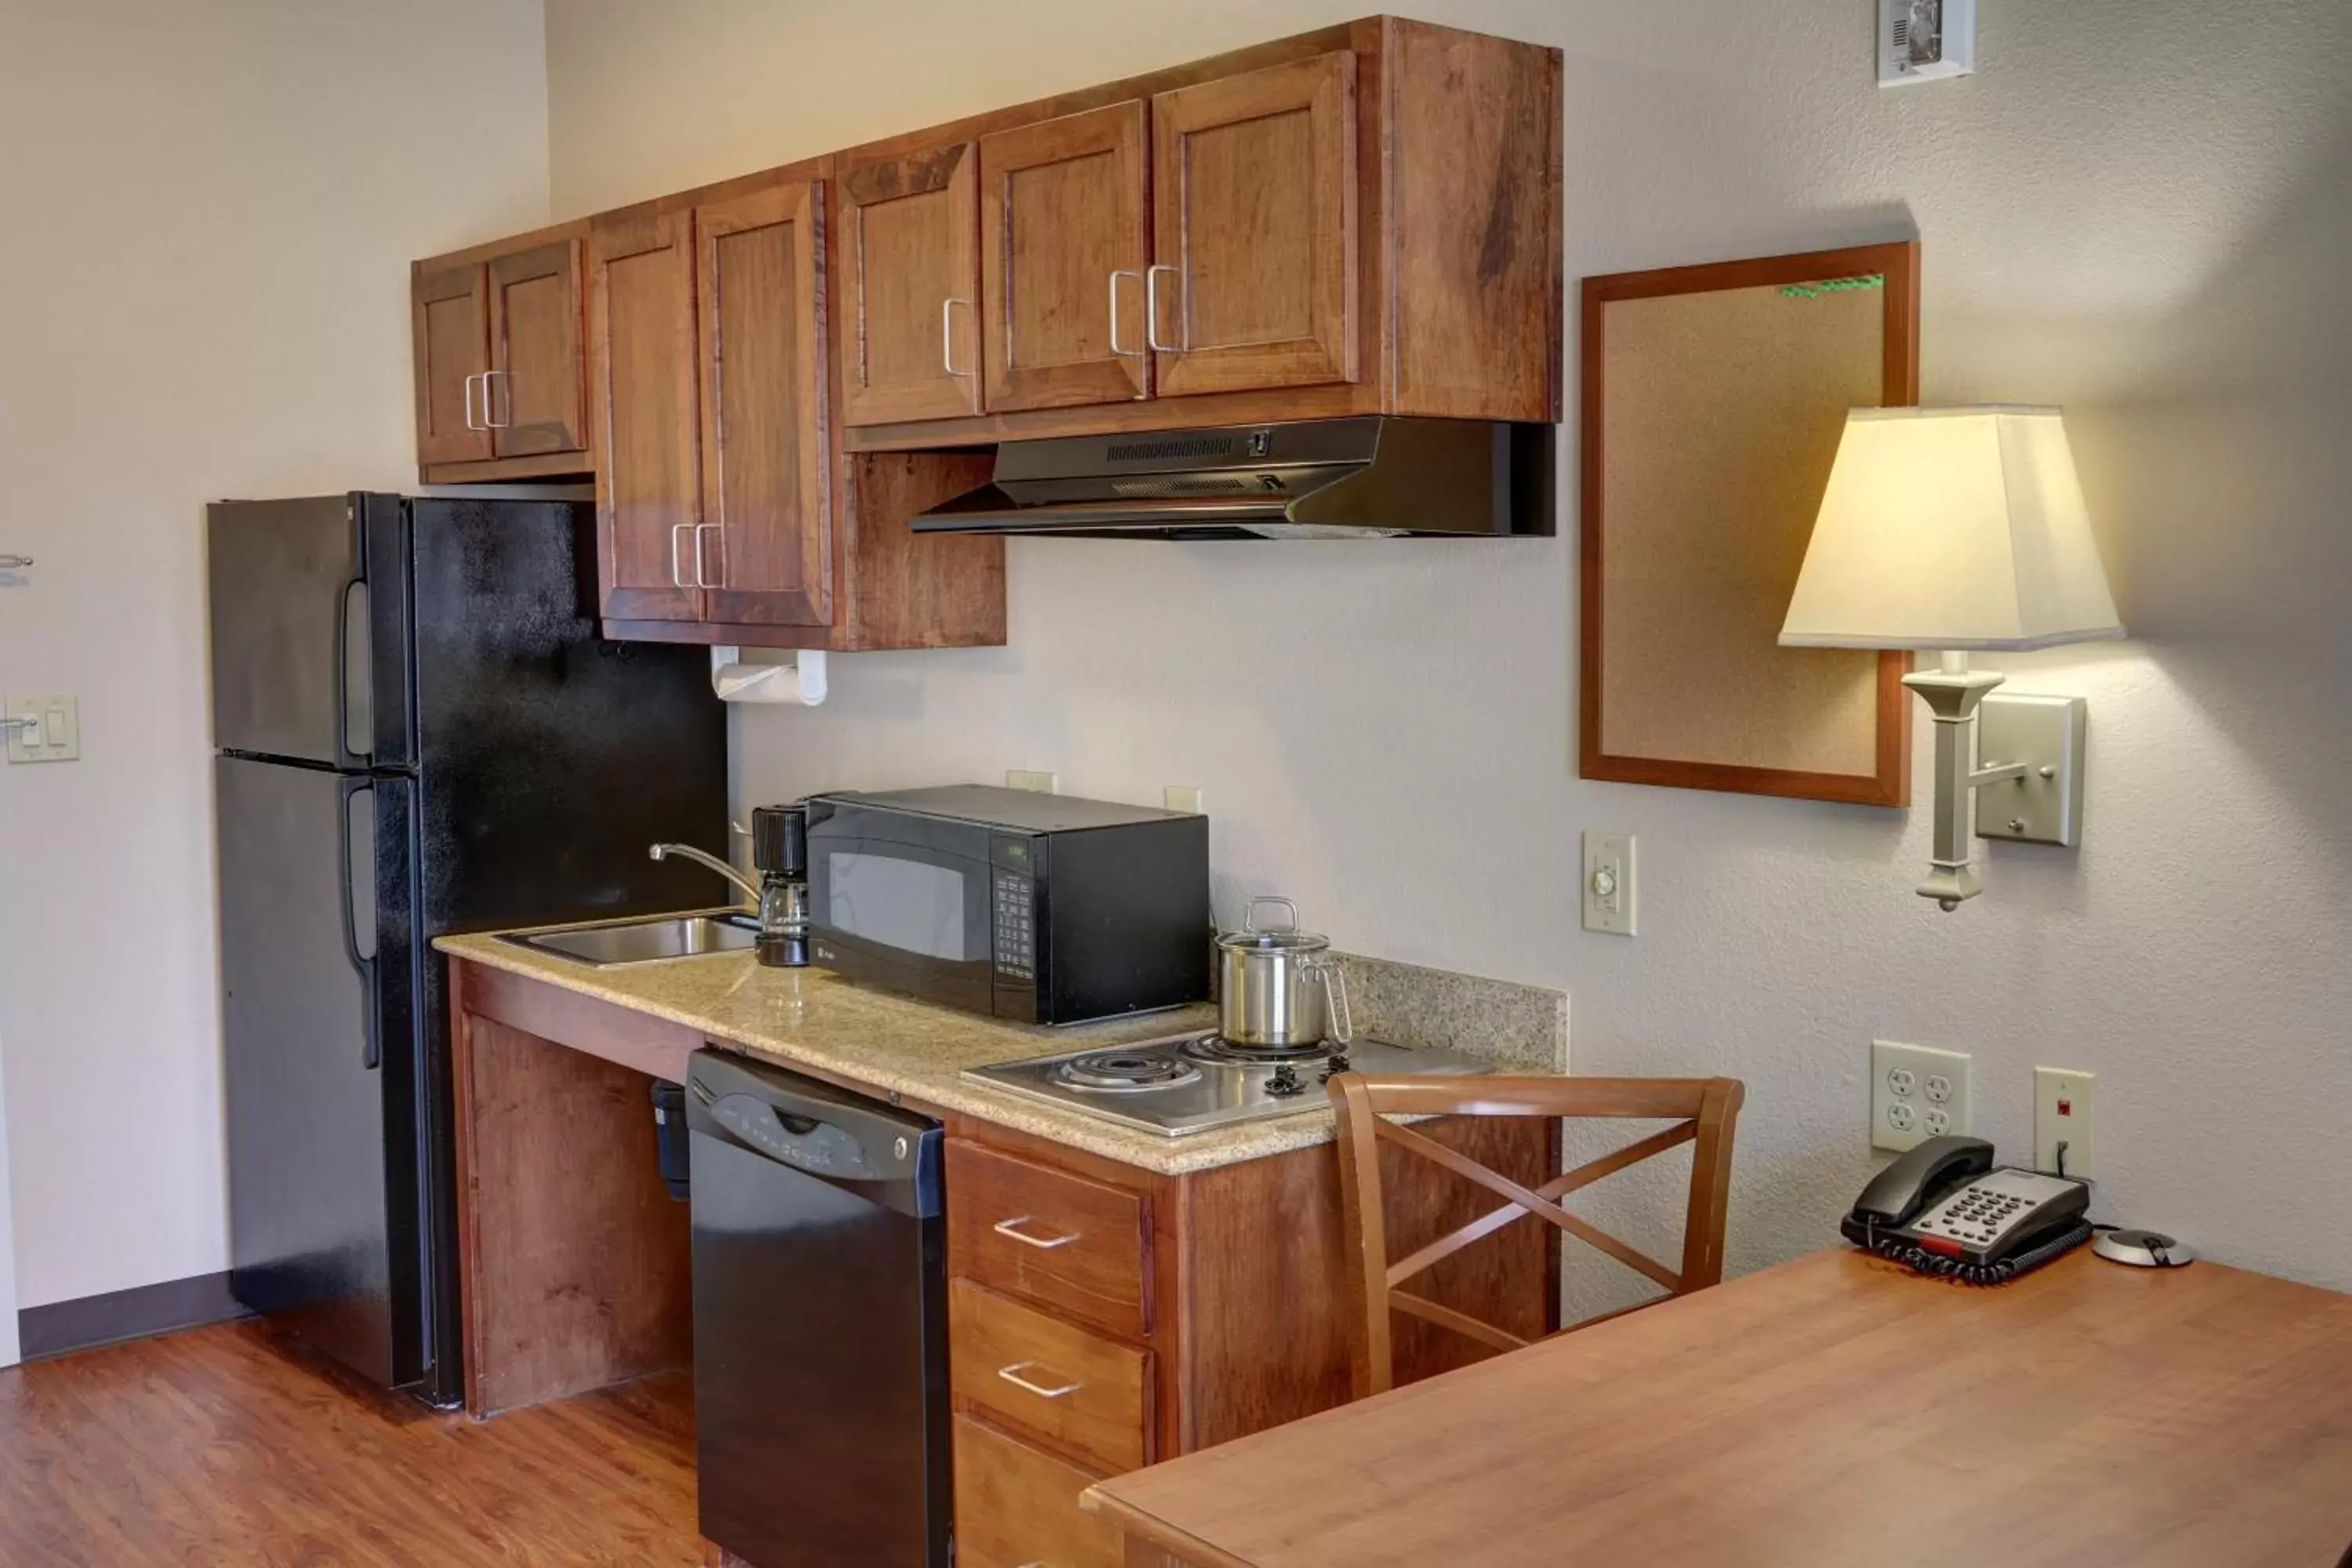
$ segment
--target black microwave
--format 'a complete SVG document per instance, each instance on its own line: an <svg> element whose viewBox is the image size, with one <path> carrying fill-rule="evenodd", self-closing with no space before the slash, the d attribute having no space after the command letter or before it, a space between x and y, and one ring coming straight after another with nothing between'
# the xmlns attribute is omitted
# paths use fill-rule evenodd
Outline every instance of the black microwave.
<svg viewBox="0 0 2352 1568"><path fill-rule="evenodd" d="M1025 1023L1065 1024L1183 1005L1207 997L1213 931L1206 816L1004 788L957 785L895 792L819 794L806 802L812 961L847 976L959 1008Z"/></svg>

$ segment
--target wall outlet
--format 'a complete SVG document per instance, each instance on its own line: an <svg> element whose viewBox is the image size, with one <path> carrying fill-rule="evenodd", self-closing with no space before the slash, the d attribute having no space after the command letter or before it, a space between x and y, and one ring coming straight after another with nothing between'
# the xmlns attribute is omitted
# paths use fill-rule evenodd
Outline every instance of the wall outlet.
<svg viewBox="0 0 2352 1568"><path fill-rule="evenodd" d="M7 756L10 763L65 762L79 759L78 702L72 696L27 696L8 698L5 708L7 725Z"/></svg>
<svg viewBox="0 0 2352 1568"><path fill-rule="evenodd" d="M1058 793L1057 774L1052 771L1034 770L1007 770L1005 776L1005 787L1051 795Z"/></svg>
<svg viewBox="0 0 2352 1568"><path fill-rule="evenodd" d="M1588 831L1583 835L1582 925L1588 931L1629 936L1636 934L1635 837L1629 834Z"/></svg>
<svg viewBox="0 0 2352 1568"><path fill-rule="evenodd" d="M1971 1057L1966 1053L1875 1039L1871 1046L1872 1094L1871 1099L1872 1147L1900 1152L1916 1146L1927 1139L1949 1133L1967 1134L1973 1132Z"/></svg>
<svg viewBox="0 0 2352 1568"><path fill-rule="evenodd" d="M2089 1180L2095 1174L2095 1117L2096 1074L2046 1067L2035 1068L2034 1169L2046 1173ZM2062 1160L2060 1143L2065 1144Z"/></svg>
<svg viewBox="0 0 2352 1568"><path fill-rule="evenodd" d="M1163 808L1170 811L1198 815L1203 812L1203 792L1199 786L1170 784L1163 786Z"/></svg>

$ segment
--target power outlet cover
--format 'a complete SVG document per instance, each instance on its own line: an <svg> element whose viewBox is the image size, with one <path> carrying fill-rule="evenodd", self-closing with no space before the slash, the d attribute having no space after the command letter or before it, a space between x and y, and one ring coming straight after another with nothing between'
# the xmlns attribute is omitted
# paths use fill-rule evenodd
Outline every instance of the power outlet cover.
<svg viewBox="0 0 2352 1568"><path fill-rule="evenodd" d="M1004 785L1009 788L1048 794L1058 794L1057 774L1050 770L1007 770Z"/></svg>
<svg viewBox="0 0 2352 1568"><path fill-rule="evenodd" d="M1967 1053L1875 1039L1872 1045L1871 1146L1898 1152L1913 1148L1927 1139L1948 1133L1968 1134L1973 1131L1972 1058Z"/></svg>

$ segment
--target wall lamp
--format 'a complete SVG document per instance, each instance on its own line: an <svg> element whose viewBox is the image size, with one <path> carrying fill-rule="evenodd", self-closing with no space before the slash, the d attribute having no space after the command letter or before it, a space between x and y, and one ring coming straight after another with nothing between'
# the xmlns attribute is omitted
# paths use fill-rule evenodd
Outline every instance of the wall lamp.
<svg viewBox="0 0 2352 1568"><path fill-rule="evenodd" d="M1876 408L1851 410L1782 631L1781 646L1938 651L1939 667L1904 677L1935 720L1933 869L1916 889L1948 912L1980 890L1969 857L1969 799L1976 836L2072 846L2080 841L2086 708L2082 698L1989 694L2004 677L1969 668L1970 651L2042 647L2124 636L2097 552L2059 409L1995 405L1950 408Z"/></svg>

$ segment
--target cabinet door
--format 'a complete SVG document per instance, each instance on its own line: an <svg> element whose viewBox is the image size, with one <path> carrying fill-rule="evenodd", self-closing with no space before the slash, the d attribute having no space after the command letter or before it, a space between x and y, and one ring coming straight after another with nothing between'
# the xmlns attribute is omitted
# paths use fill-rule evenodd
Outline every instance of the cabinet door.
<svg viewBox="0 0 2352 1568"><path fill-rule="evenodd" d="M418 458L420 465L488 459L493 455L492 433L479 416L480 379L489 367L486 270L478 263L437 272L412 272L413 328Z"/></svg>
<svg viewBox="0 0 2352 1568"><path fill-rule="evenodd" d="M492 426L495 453L500 458L586 450L586 379L582 347L581 247L576 240L564 240L493 259L488 266L491 371L483 386L483 419Z"/></svg>
<svg viewBox="0 0 2352 1568"><path fill-rule="evenodd" d="M980 412L979 144L962 143L847 168L835 180L844 306L844 422L853 426L967 416Z"/></svg>
<svg viewBox="0 0 2352 1568"><path fill-rule="evenodd" d="M1160 93L1152 100L1155 216L1150 325L1159 394L1181 395L1357 380L1358 287L1355 56L1339 51Z"/></svg>
<svg viewBox="0 0 2352 1568"><path fill-rule="evenodd" d="M1141 100L989 134L981 141L984 399L989 412L1127 400L1149 395L1149 373L1143 346L1146 185L1146 110Z"/></svg>
<svg viewBox="0 0 2352 1568"><path fill-rule="evenodd" d="M688 552L699 510L693 252L688 214L640 211L597 222L591 237L592 416L603 448L597 483L602 611L608 619L700 620L703 598L692 577Z"/></svg>
<svg viewBox="0 0 2352 1568"><path fill-rule="evenodd" d="M831 618L831 568L822 311L823 187L802 180L698 208L696 289L700 328L702 516L688 553L694 577L705 592L705 618L720 622L823 626Z"/></svg>

